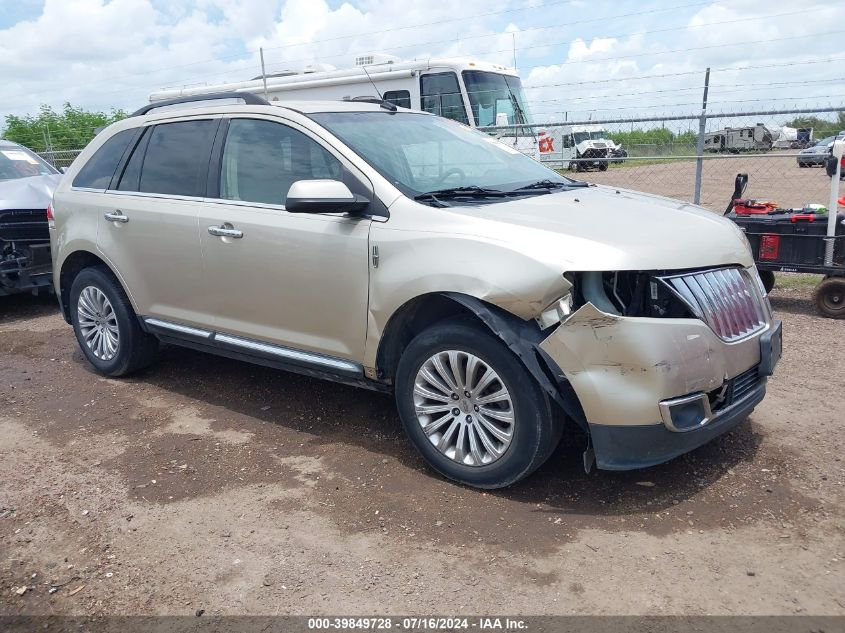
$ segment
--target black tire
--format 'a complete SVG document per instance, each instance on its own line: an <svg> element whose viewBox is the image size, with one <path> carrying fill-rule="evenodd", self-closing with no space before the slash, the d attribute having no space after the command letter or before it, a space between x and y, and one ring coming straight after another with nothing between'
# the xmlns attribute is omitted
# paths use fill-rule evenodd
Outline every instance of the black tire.
<svg viewBox="0 0 845 633"><path fill-rule="evenodd" d="M841 319L845 318L845 278L841 277L831 277L822 281L816 288L814 292L814 300L817 310L824 316L828 318Z"/></svg>
<svg viewBox="0 0 845 633"><path fill-rule="evenodd" d="M156 359L158 348L158 339L142 330L129 300L119 283L110 270L104 267L93 267L82 270L73 281L70 292L70 306L71 320L77 340L84 355L99 373L113 377L125 376L152 364ZM79 308L80 295L87 287L92 287L103 293L111 305L114 313L114 319L118 332L117 350L112 357L106 360L98 357L85 341L84 335L80 327Z"/></svg>
<svg viewBox="0 0 845 633"><path fill-rule="evenodd" d="M762 270L764 271L758 271L762 282L767 294L770 293L775 286L776 279L773 271Z"/></svg>
<svg viewBox="0 0 845 633"><path fill-rule="evenodd" d="M599 163L598 167L599 171L607 171L608 167L609 166L607 161L603 161Z"/></svg>
<svg viewBox="0 0 845 633"><path fill-rule="evenodd" d="M418 451L432 468L444 476L460 483L484 489L502 488L523 479L537 469L552 453L560 439L561 421L555 418L548 398L518 359L502 341L480 326L463 321L447 321L433 326L416 336L404 350L397 369L395 384L395 396L400 417L406 433ZM468 465L459 463L443 453L428 439L417 416L414 398L415 379L422 365L435 354L447 350L456 350L473 354L495 371L511 396L513 411L513 424L512 439L502 455L493 462L482 465Z"/></svg>

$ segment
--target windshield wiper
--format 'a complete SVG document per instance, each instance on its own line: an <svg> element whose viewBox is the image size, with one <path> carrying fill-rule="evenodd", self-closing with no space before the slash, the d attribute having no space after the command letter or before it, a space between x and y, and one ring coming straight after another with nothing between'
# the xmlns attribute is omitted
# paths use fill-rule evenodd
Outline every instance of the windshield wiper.
<svg viewBox="0 0 845 633"><path fill-rule="evenodd" d="M563 182L557 181L552 181L548 179L543 179L516 189L513 191L532 190L549 190L561 187L566 188L579 187L577 188L589 186L589 183L578 181Z"/></svg>
<svg viewBox="0 0 845 633"><path fill-rule="evenodd" d="M430 191L422 193L413 198L418 201L425 200L429 200L433 201L441 206L449 206L441 203L440 200L444 200L462 198L502 198L508 196L508 192L495 189L490 189L477 186L463 186Z"/></svg>

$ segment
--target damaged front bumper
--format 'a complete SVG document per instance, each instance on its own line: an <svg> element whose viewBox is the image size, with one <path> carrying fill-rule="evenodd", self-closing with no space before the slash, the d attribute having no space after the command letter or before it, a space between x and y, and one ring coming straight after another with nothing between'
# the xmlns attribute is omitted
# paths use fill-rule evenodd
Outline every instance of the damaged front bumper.
<svg viewBox="0 0 845 633"><path fill-rule="evenodd" d="M769 319L764 328L741 340L726 343L703 321L695 319L625 317L604 313L588 302L556 328L539 346L548 360L559 384L568 383L578 398L591 438L597 466L604 469L624 470L656 465L695 448L738 425L764 397L767 379L780 356L780 322Z"/></svg>

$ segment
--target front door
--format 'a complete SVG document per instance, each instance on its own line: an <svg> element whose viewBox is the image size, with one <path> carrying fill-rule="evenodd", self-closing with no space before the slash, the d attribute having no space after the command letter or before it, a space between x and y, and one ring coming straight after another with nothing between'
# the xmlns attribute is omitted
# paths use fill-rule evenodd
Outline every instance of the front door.
<svg viewBox="0 0 845 633"><path fill-rule="evenodd" d="M288 190L294 181L312 179L349 179L349 173L337 156L302 129L267 119L234 118L230 121L220 163L218 199L207 200L200 214L199 227L203 261L204 285L217 332L305 351L361 362L365 343L368 291L368 252L369 218L342 215L292 214L283 209Z"/></svg>

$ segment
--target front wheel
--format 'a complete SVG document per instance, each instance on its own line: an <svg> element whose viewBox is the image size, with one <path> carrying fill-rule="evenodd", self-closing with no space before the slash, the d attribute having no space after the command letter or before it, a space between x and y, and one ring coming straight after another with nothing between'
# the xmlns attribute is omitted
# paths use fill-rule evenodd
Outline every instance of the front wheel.
<svg viewBox="0 0 845 633"><path fill-rule="evenodd" d="M431 327L412 340L401 357L396 376L396 399L401 420L408 436L429 465L444 476L464 484L488 489L505 487L529 475L548 458L560 437L558 422L553 418L550 401L514 354L497 338L480 327L462 322L446 322Z"/></svg>

